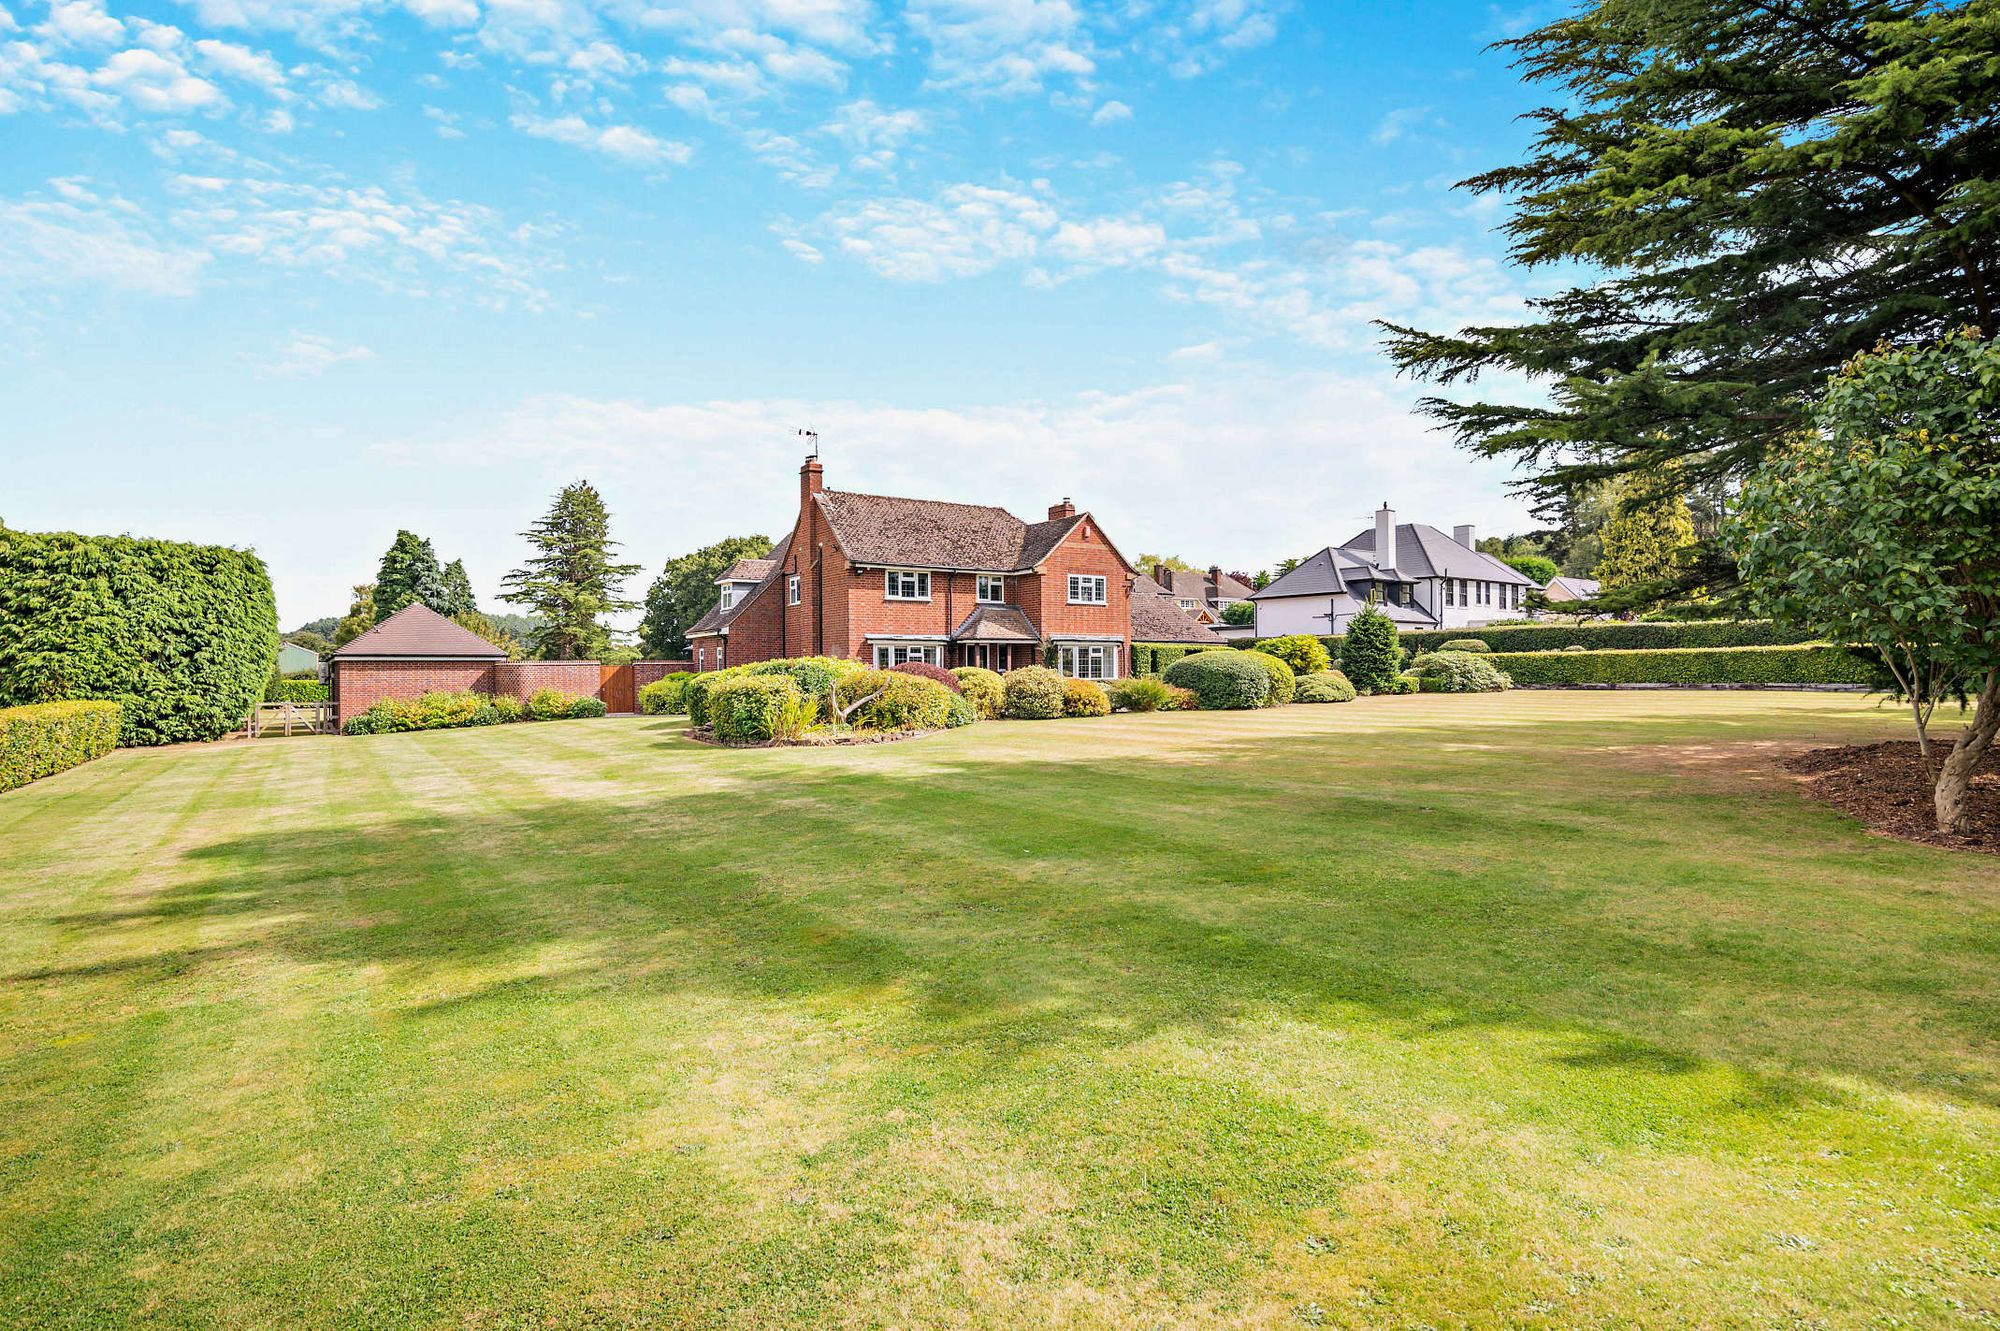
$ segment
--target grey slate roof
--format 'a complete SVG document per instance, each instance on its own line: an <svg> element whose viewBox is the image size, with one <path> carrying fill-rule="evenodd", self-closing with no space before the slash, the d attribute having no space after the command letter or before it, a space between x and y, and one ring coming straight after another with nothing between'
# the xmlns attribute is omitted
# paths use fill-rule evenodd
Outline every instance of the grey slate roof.
<svg viewBox="0 0 2000 1331"><path fill-rule="evenodd" d="M417 659L507 659L507 652L420 603L412 603L332 652L335 658L397 657Z"/></svg>
<svg viewBox="0 0 2000 1331"><path fill-rule="evenodd" d="M1029 571L1042 562L1075 527L1089 518L1088 514L1029 524L998 507L824 490L815 496L843 551L855 565L1008 573Z"/></svg>
<svg viewBox="0 0 2000 1331"><path fill-rule="evenodd" d="M1378 574L1373 565L1329 546L1304 560L1291 571L1280 576L1265 588L1251 592L1247 599L1255 600L1287 596L1318 595L1347 595L1349 583L1373 580Z"/></svg>
<svg viewBox="0 0 2000 1331"><path fill-rule="evenodd" d="M1547 585L1546 590L1554 591L1559 589L1573 599L1584 600L1593 598L1600 594L1601 584L1598 580L1571 576L1559 575Z"/></svg>
<svg viewBox="0 0 2000 1331"><path fill-rule="evenodd" d="M1538 586L1532 579L1492 556L1461 546L1442 531L1426 524L1403 523L1396 526L1396 574L1403 580L1426 577L1453 577L1514 584L1531 587ZM1372 558L1375 548L1375 531L1371 526L1342 545L1343 551Z"/></svg>

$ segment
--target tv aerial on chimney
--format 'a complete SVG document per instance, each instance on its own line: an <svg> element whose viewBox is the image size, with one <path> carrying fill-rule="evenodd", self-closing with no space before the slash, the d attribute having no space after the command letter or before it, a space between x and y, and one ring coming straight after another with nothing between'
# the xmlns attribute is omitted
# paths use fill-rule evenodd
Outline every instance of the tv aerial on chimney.
<svg viewBox="0 0 2000 1331"><path fill-rule="evenodd" d="M809 426L795 430L796 435L809 440L811 445L811 457L816 460L819 456L819 435L817 431Z"/></svg>

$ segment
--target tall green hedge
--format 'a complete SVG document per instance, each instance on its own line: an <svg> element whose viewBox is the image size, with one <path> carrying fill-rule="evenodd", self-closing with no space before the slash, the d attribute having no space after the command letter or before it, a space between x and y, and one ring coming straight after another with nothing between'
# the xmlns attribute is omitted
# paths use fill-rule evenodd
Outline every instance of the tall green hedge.
<svg viewBox="0 0 2000 1331"><path fill-rule="evenodd" d="M1670 650L1617 650L1496 653L1484 658L1511 676L1516 685L1610 683L1665 684L1850 684L1880 687L1881 667L1871 658L1841 646L1802 645Z"/></svg>
<svg viewBox="0 0 2000 1331"><path fill-rule="evenodd" d="M1162 675L1168 667L1193 651L1204 650L1198 646L1186 644L1157 644L1134 642L1132 646L1132 657L1128 672L1132 676Z"/></svg>
<svg viewBox="0 0 2000 1331"><path fill-rule="evenodd" d="M27 533L0 528L0 705L76 699L115 699L121 706L120 744L139 745L219 738L240 724L259 700L275 663L278 646L274 598L267 570L256 554L235 549L139 538Z"/></svg>
<svg viewBox="0 0 2000 1331"><path fill-rule="evenodd" d="M0 709L0 793L103 756L116 746L120 728L119 705L113 702L81 701L37 704Z"/></svg>
<svg viewBox="0 0 2000 1331"><path fill-rule="evenodd" d="M1596 650L1637 649L1664 650L1800 644L1811 641L1813 635L1805 630L1786 628L1768 620L1715 620L1711 621L1546 623L1475 628L1404 631L1400 643L1419 652L1435 651L1453 639L1476 639L1486 643L1496 652L1529 652L1557 650L1574 645ZM1337 656L1342 639L1338 635L1321 639Z"/></svg>

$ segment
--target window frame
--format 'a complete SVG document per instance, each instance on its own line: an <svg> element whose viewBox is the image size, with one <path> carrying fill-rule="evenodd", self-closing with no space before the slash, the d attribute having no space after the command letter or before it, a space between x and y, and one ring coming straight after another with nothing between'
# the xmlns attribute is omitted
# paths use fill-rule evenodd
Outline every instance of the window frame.
<svg viewBox="0 0 2000 1331"><path fill-rule="evenodd" d="M1118 663L1119 643L1058 643L1057 648L1057 672L1065 678L1099 681L1118 678ZM1097 665L1102 673L1089 674L1079 672L1086 658Z"/></svg>
<svg viewBox="0 0 2000 1331"><path fill-rule="evenodd" d="M1454 579L1448 577L1443 580L1443 605L1448 608L1456 608L1456 602L1454 594Z"/></svg>
<svg viewBox="0 0 2000 1331"><path fill-rule="evenodd" d="M871 656L875 669L884 670L913 659L936 666L942 666L943 643L878 642L873 645Z"/></svg>
<svg viewBox="0 0 2000 1331"><path fill-rule="evenodd" d="M977 574L975 580L975 603L980 604L998 605L1006 603L1006 576L998 574ZM992 584L997 591L993 596L987 596L988 584Z"/></svg>
<svg viewBox="0 0 2000 1331"><path fill-rule="evenodd" d="M889 601L927 602L932 599L930 571L921 569L884 569L884 600ZM904 594L897 590L901 579L912 579L921 589L920 593Z"/></svg>
<svg viewBox="0 0 2000 1331"><path fill-rule="evenodd" d="M786 605L798 605L801 601L801 576L796 573L789 573L786 579Z"/></svg>
<svg viewBox="0 0 2000 1331"><path fill-rule="evenodd" d="M1108 605L1109 579L1103 575L1069 573L1066 578L1067 605ZM1080 590L1095 590L1097 594L1094 599L1080 595Z"/></svg>
<svg viewBox="0 0 2000 1331"><path fill-rule="evenodd" d="M720 583L719 592L719 609L726 610L732 608L735 602L735 590L734 583Z"/></svg>

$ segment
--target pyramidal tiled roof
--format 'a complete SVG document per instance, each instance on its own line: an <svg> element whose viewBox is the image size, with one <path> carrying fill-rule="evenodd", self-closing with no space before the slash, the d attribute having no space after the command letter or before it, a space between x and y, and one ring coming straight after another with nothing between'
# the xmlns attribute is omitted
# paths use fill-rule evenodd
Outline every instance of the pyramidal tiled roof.
<svg viewBox="0 0 2000 1331"><path fill-rule="evenodd" d="M431 659L506 659L507 652L422 604L414 602L333 651L336 658L373 657L397 657Z"/></svg>

